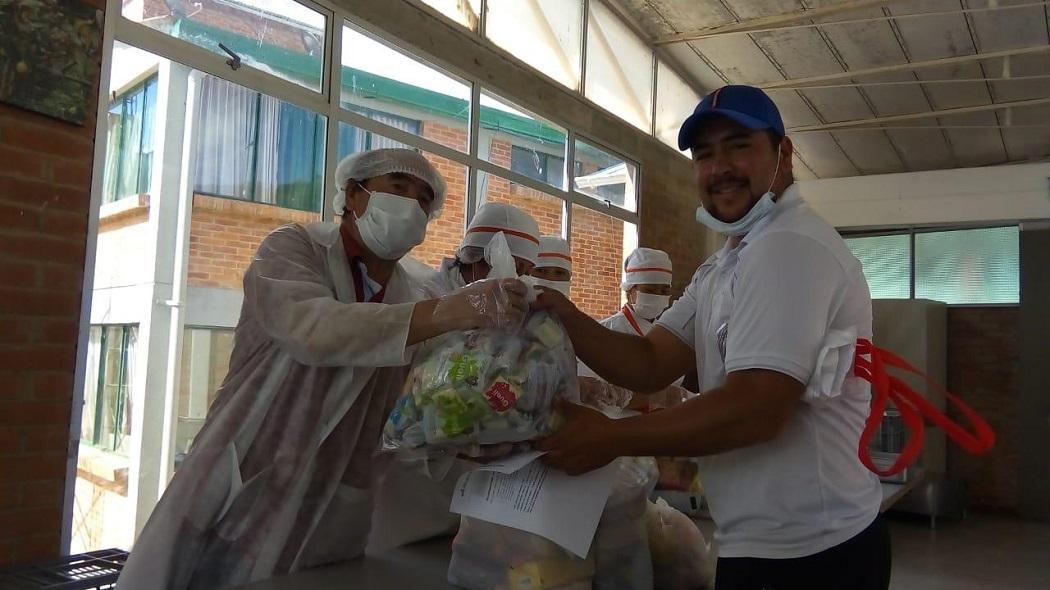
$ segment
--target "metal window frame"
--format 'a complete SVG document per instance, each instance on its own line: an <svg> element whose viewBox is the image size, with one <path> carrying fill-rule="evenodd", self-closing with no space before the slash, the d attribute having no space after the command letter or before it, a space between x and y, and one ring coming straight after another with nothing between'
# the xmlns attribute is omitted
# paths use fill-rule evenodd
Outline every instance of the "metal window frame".
<svg viewBox="0 0 1050 590"><path fill-rule="evenodd" d="M972 223L915 225L899 228L882 228L870 231L860 230L839 232L843 239L848 239L904 235L909 236L909 299L916 299L916 279L917 275L916 252L916 237L921 234L948 233L958 231L965 231L987 229L999 229L1016 227L1021 232L1021 221L998 220L993 222L978 222ZM986 307L997 306L1006 307L1019 305L1017 303L945 303L950 307Z"/></svg>

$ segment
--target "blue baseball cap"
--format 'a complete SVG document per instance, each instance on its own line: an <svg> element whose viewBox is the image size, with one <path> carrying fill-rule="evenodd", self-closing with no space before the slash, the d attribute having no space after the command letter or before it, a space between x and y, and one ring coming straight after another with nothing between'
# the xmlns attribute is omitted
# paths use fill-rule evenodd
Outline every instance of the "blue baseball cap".
<svg viewBox="0 0 1050 590"><path fill-rule="evenodd" d="M692 147L692 142L700 125L712 117L720 116L725 117L753 131L768 130L774 131L782 138L785 134L785 128L779 111L774 103L764 91L755 87L743 85L729 85L720 88L705 96L681 126L678 137L678 148L683 151Z"/></svg>

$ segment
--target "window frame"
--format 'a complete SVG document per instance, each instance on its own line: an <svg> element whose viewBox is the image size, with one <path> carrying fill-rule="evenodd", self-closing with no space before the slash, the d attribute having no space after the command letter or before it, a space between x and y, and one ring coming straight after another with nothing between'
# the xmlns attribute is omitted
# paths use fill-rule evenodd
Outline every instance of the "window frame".
<svg viewBox="0 0 1050 590"><path fill-rule="evenodd" d="M152 179L152 157L156 149L156 145L151 145L148 153L150 157L150 165L146 167L144 176L141 159L144 154L143 147L147 131L145 123L147 109L153 109L152 123L156 121L157 91L160 75L154 70L143 78L134 82L125 88L110 101L107 112L114 114L113 108L120 106L120 122L116 161L113 167L115 178L107 179L103 197L103 203L111 203L134 195L148 193ZM140 160L135 172L135 184L136 192L131 194L118 194L123 183L124 162L128 155L125 143L127 140L128 100L136 94L141 94L143 105L141 111L143 122L139 130L137 148ZM150 87L154 89L152 104L147 101ZM108 194L110 185L114 188L112 194Z"/></svg>
<svg viewBox="0 0 1050 590"><path fill-rule="evenodd" d="M94 414L91 419L93 424L90 441L81 437L80 441L105 452L124 456L119 447L118 438L133 437L133 432L123 433L122 426L125 421L125 413L128 407L128 398L132 385L129 381L129 367L133 351L130 347L132 331L137 332L138 324L94 324L89 327L100 331L97 372L93 395L94 399ZM102 441L102 426L105 422L107 375L107 363L109 351L108 341L110 332L119 329L121 341L118 365L118 385L114 422L113 439L109 444ZM85 392L86 396L91 392Z"/></svg>
<svg viewBox="0 0 1050 590"><path fill-rule="evenodd" d="M978 223L943 225L921 225L893 228L881 228L873 230L844 230L839 232L840 236L845 240L856 238L876 237L898 235L909 235L909 299L916 299L916 237L921 234L946 233L960 231L989 229L1016 228L1020 229L1020 221L998 221L991 223ZM1020 292L1017 302L959 303L944 303L950 307L1013 307L1020 304Z"/></svg>

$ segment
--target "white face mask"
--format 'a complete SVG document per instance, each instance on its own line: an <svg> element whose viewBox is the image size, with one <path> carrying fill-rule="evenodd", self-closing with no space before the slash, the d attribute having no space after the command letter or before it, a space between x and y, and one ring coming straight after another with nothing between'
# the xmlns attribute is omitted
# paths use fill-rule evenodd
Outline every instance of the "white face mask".
<svg viewBox="0 0 1050 590"><path fill-rule="evenodd" d="M364 191L369 192L370 198L364 215L356 218L357 227L365 246L374 254L385 260L398 260L425 240L428 217L417 200L383 192Z"/></svg>
<svg viewBox="0 0 1050 590"><path fill-rule="evenodd" d="M534 285L539 286L546 287L557 291L568 297L570 292L570 281L556 281L534 277L530 277Z"/></svg>
<svg viewBox="0 0 1050 590"><path fill-rule="evenodd" d="M710 229L728 236L739 236L747 234L754 226L758 222L769 214L775 206L775 196L771 190L779 171L780 158L778 153L777 165L769 188L744 216L733 222L725 222L716 218L702 206L698 207L696 213L697 221Z"/></svg>
<svg viewBox="0 0 1050 590"><path fill-rule="evenodd" d="M670 297L665 295L656 295L642 292L638 292L633 307L636 314L644 319L652 321L658 317L669 305Z"/></svg>

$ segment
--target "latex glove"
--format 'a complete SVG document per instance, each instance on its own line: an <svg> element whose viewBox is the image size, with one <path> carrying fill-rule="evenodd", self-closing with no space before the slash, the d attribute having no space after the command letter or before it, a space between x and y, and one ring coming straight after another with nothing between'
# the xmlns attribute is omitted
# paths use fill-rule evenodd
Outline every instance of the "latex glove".
<svg viewBox="0 0 1050 590"><path fill-rule="evenodd" d="M520 326L529 307L526 301L526 286L517 279L502 279L500 280L482 280L442 297L434 308L433 321L447 331L486 328L512 329Z"/></svg>

